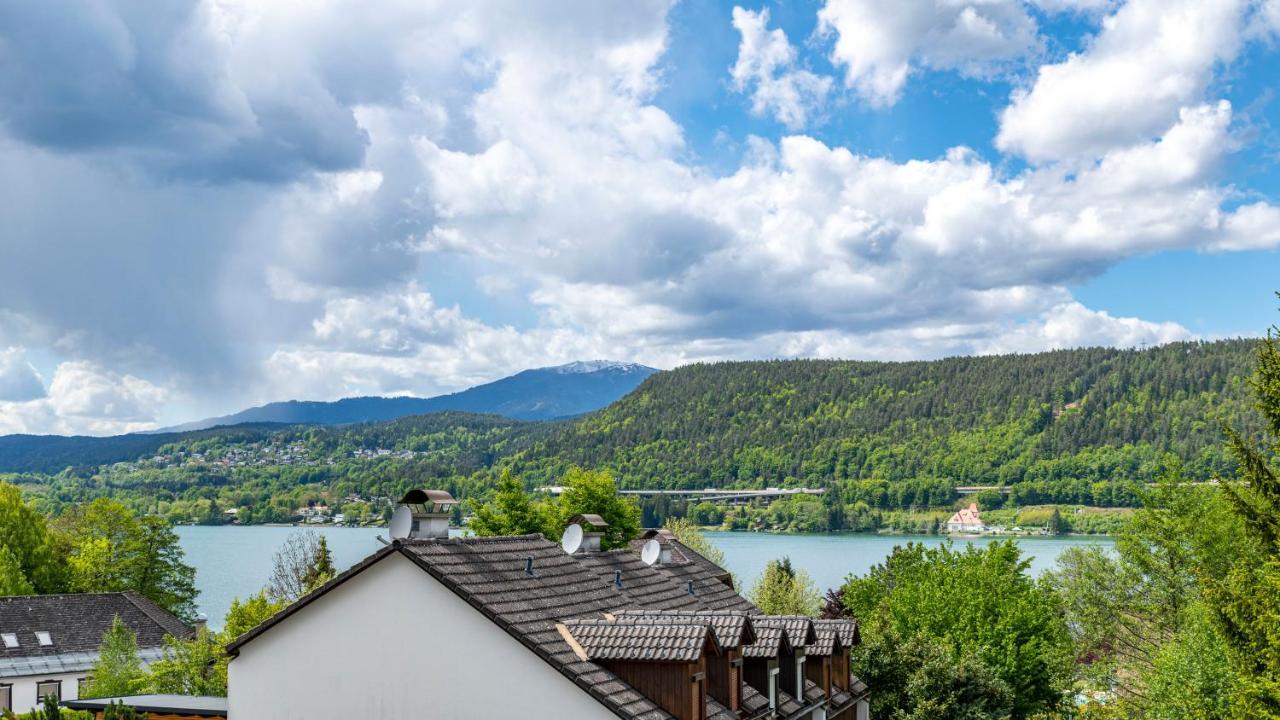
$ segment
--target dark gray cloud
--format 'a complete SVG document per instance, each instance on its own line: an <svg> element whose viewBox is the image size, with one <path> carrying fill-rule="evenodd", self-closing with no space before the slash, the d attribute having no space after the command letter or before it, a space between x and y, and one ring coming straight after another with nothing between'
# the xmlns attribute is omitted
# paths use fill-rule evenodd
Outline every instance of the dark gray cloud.
<svg viewBox="0 0 1280 720"><path fill-rule="evenodd" d="M214 7L192 0L150 3L51 0L36 2L0 1L0 118L13 136L31 144L61 152L124 152L143 166L163 174L217 182L240 179L275 182L293 179L313 170L339 170L359 166L368 140L349 109L306 73L291 73L285 58L277 68L267 56L234 65Z"/></svg>

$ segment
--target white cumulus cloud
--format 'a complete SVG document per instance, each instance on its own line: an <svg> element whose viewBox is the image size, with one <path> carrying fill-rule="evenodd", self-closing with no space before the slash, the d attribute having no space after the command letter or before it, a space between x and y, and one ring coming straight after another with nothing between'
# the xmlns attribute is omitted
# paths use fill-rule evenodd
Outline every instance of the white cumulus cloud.
<svg viewBox="0 0 1280 720"><path fill-rule="evenodd" d="M1180 109L1200 102L1218 64L1232 60L1241 48L1241 30L1250 0L1130 0L1103 20L1102 29L1084 50L1059 63L1041 66L1031 86L1015 93L1009 106L1002 112L996 144L1002 151L1018 153L1034 161L1093 158L1109 150L1152 138L1177 117Z"/></svg>
<svg viewBox="0 0 1280 720"><path fill-rule="evenodd" d="M953 70L969 76L986 76L1037 47L1037 25L1020 0L984 0L973 2L955 2L951 0L827 0L819 12L820 29L836 36L830 59L845 68L845 84L874 106L894 105L911 73L920 69Z"/></svg>
<svg viewBox="0 0 1280 720"><path fill-rule="evenodd" d="M821 111L831 89L832 79L796 67L796 52L781 29L768 30L769 14L767 9L754 12L735 6L732 15L733 25L741 35L737 60L731 70L734 89L739 92L750 92L753 112L758 115L770 114L787 127L793 129L803 128L817 112Z"/></svg>

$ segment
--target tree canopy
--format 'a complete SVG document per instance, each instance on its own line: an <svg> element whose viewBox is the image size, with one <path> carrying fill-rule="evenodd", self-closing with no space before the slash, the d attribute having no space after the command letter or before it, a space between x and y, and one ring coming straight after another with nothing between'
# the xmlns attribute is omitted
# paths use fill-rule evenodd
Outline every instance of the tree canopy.
<svg viewBox="0 0 1280 720"><path fill-rule="evenodd" d="M1057 709L1070 674L1069 640L1055 592L1026 575L1027 564L1015 542L1002 540L981 548L971 544L960 550L949 544L931 548L914 543L896 547L888 558L863 577L850 577L842 589L845 602L852 614L860 620L863 637L870 640L855 651L855 675L875 669L874 648L913 639L945 650L953 663L972 657L1004 685L998 689L1009 694L1011 719L1026 718ZM874 714L888 714L893 708L873 694ZM998 688L976 674L969 678L977 687ZM929 658L917 658L908 664L923 664ZM993 708L1003 704L992 695Z"/></svg>

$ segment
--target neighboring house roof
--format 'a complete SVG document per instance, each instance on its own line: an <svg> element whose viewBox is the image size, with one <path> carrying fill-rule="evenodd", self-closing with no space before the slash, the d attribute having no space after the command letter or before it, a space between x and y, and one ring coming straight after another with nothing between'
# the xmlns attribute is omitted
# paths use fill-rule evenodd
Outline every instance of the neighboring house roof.
<svg viewBox="0 0 1280 720"><path fill-rule="evenodd" d="M568 620L557 628L582 660L613 660L647 662L696 662L701 658L708 643L715 647L715 642L707 624L637 623L617 623L606 620Z"/></svg>
<svg viewBox="0 0 1280 720"><path fill-rule="evenodd" d="M114 618L118 617L136 634L139 649L159 648L166 634L186 638L193 630L175 616L142 596L131 592L0 597L0 634L13 636L17 647L8 647L8 642L0 642L0 672L6 675L21 674L22 668L29 668L34 672L53 672L57 668L81 667L86 656L96 658L98 649ZM41 644L36 633L48 633L49 644Z"/></svg>
<svg viewBox="0 0 1280 720"><path fill-rule="evenodd" d="M69 709L96 711L103 711L110 704L120 703L140 712L191 717L215 717L225 718L228 714L227 697L160 694L149 695L124 696L105 698L83 699L65 701L61 704Z"/></svg>

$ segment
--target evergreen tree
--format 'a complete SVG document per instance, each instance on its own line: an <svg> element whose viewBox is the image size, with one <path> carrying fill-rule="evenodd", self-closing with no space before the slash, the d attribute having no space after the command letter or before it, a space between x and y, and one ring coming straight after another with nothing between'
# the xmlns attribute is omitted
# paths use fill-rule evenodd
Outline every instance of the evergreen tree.
<svg viewBox="0 0 1280 720"><path fill-rule="evenodd" d="M1238 464L1237 482L1224 482L1222 489L1245 528L1231 556L1238 559L1223 575L1205 571L1200 577L1205 581L1210 606L1215 609L1233 661L1243 676L1244 688L1238 699L1238 714L1249 717L1280 718L1280 641L1275 633L1280 624L1280 437L1280 329L1273 327L1258 347L1256 372L1251 382L1257 406L1266 423L1261 441L1235 429L1227 429L1228 445Z"/></svg>
<svg viewBox="0 0 1280 720"><path fill-rule="evenodd" d="M331 554L325 536L321 535L316 546L313 558L304 576L303 581L306 592L310 592L334 577L336 573Z"/></svg>
<svg viewBox="0 0 1280 720"><path fill-rule="evenodd" d="M770 615L801 615L812 616L817 614L820 602L819 594L813 582L805 571L794 569L788 557L784 557L780 560L769 561L763 573L749 594L749 598L764 613Z"/></svg>
<svg viewBox="0 0 1280 720"><path fill-rule="evenodd" d="M145 687L147 675L142 666L135 634L117 615L104 635L99 648L99 657L90 672L88 682L81 687L80 696L88 698L126 696L138 693Z"/></svg>

